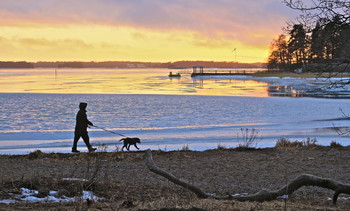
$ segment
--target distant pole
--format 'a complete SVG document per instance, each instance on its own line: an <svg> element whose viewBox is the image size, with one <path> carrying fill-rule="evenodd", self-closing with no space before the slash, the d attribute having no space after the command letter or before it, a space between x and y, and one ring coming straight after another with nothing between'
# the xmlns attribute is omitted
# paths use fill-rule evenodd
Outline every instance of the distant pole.
<svg viewBox="0 0 350 211"><path fill-rule="evenodd" d="M235 53L235 62L237 62L236 55L236 51L237 53L236 48L235 48L231 51Z"/></svg>

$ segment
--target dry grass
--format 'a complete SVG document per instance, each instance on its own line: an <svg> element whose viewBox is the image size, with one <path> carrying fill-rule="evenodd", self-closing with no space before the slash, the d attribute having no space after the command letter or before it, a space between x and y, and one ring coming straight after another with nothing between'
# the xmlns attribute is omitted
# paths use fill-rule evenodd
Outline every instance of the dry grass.
<svg viewBox="0 0 350 211"><path fill-rule="evenodd" d="M350 205L350 200L339 200L339 205L335 206L326 198L333 196L330 191L317 188L304 188L288 198L287 205L283 199L263 203L251 202L224 201L209 199L199 199L192 193L171 183L147 170L144 164L144 152L106 152L71 154L34 152L27 155L8 156L4 155L0 156L0 199L5 199L9 197L9 193L18 193L19 189L23 187L38 190L44 197L48 190L59 190L63 195L72 196L80 195L82 190L91 190L97 195L105 199L101 201L86 201L78 199L74 202L66 203L32 203L0 204L0 210L145 210L160 210L166 208L177 208L177 210L284 210L285 204L288 210L346 210ZM153 152L154 161L161 167L177 176L193 183L209 192L223 195L238 193L255 193L263 188L276 189L284 185L286 181L302 173L309 173L324 177L330 177L345 183L350 183L350 171L348 171L348 162L350 158L350 148L342 147L341 151L336 148L325 147L323 148L295 148L287 150L271 149L258 149L246 151L240 151L233 149L210 150L205 152L185 151L174 151L170 152L158 151ZM62 178L75 178L86 179L81 181L64 180Z"/></svg>
<svg viewBox="0 0 350 211"><path fill-rule="evenodd" d="M302 148L320 148L323 146L317 145L317 140L315 139L307 138L306 140L302 141L291 141L285 138L280 138L276 143L275 148L280 149L285 149Z"/></svg>

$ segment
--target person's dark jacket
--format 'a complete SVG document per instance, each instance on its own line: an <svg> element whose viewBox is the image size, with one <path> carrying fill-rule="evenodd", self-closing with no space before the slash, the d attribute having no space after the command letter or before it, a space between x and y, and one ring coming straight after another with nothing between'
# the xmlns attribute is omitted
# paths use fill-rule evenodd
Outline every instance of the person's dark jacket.
<svg viewBox="0 0 350 211"><path fill-rule="evenodd" d="M87 129L88 125L94 126L93 125L93 123L88 120L87 117L86 110L84 110L80 109L77 114L76 118L76 122L75 133L82 134L87 133Z"/></svg>

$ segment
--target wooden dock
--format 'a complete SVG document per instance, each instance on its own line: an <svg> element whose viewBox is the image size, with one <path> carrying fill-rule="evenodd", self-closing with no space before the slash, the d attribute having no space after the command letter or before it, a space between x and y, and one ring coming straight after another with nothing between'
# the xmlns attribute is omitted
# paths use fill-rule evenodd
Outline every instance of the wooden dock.
<svg viewBox="0 0 350 211"><path fill-rule="evenodd" d="M261 71L261 68L236 68L228 69L205 69L205 71L203 66L193 66L192 72L191 69L188 69L179 71L176 73L169 72L169 77L180 77L184 74L191 75L191 77L202 76L228 76L233 75L231 76L238 75L246 75L251 74L256 72Z"/></svg>
<svg viewBox="0 0 350 211"><path fill-rule="evenodd" d="M203 66L193 66L193 70L191 74L191 77L200 76L212 76L219 75L217 76L223 75L221 76L234 75L244 75L257 72L257 70L255 69L248 69L250 68L244 69L206 69L205 71Z"/></svg>

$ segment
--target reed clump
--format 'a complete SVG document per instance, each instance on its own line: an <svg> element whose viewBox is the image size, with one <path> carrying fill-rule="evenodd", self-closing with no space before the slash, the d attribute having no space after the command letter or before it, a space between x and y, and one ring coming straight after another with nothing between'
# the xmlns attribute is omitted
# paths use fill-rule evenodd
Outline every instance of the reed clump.
<svg viewBox="0 0 350 211"><path fill-rule="evenodd" d="M34 151L29 153L28 155L28 159L37 159L43 157L43 153L44 154L41 150L36 150Z"/></svg>
<svg viewBox="0 0 350 211"><path fill-rule="evenodd" d="M335 142L337 141L332 141L330 144L330 148L335 148L340 149L344 147L344 146L339 143Z"/></svg>
<svg viewBox="0 0 350 211"><path fill-rule="evenodd" d="M305 140L301 141L295 140L297 141L290 141L289 139L285 138L281 138L276 142L275 147L277 149L286 149L303 148L316 148L321 147L321 146L317 144L317 140L316 138L310 139L312 138L308 138Z"/></svg>
<svg viewBox="0 0 350 211"><path fill-rule="evenodd" d="M253 128L251 129L246 128L246 129L241 128L241 132L239 137L238 138L238 148L254 148L257 146L259 138L259 130Z"/></svg>

